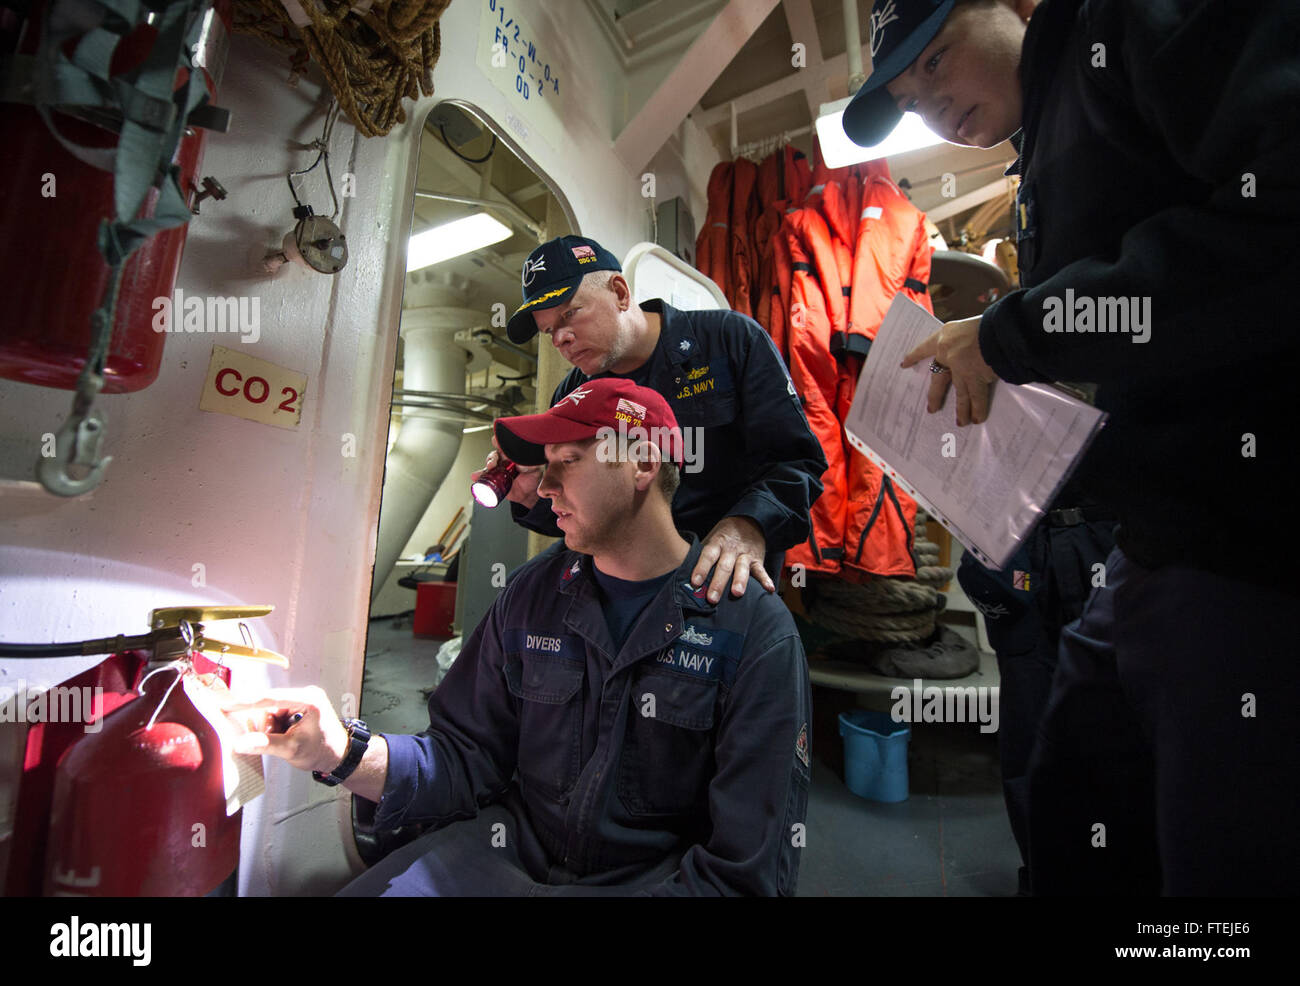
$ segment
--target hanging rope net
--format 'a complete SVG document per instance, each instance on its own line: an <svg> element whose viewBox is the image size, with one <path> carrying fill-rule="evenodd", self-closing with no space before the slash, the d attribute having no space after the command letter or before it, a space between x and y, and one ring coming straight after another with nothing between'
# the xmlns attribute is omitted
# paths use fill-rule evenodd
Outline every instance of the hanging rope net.
<svg viewBox="0 0 1300 986"><path fill-rule="evenodd" d="M407 119L401 101L433 94L432 72L440 54L440 31L438 22L451 0L376 0L352 5L348 0L234 0L234 30L257 37L289 53L290 68L296 76L305 72L310 61L319 66L343 113L363 136L382 136Z"/></svg>

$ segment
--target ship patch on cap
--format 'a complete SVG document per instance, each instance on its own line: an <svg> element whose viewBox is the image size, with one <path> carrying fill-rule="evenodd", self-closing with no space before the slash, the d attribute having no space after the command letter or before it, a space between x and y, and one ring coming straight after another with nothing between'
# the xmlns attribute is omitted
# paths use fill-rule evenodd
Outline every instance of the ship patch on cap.
<svg viewBox="0 0 1300 986"><path fill-rule="evenodd" d="M878 53L883 39L883 28L887 25L898 20L898 16L894 0L890 0L878 11L873 11L870 18L871 42L871 54L874 59Z"/></svg>
<svg viewBox="0 0 1300 986"><path fill-rule="evenodd" d="M524 260L521 278L522 284L525 288L531 284L535 277L536 273L546 271L545 256L534 259L528 257Z"/></svg>

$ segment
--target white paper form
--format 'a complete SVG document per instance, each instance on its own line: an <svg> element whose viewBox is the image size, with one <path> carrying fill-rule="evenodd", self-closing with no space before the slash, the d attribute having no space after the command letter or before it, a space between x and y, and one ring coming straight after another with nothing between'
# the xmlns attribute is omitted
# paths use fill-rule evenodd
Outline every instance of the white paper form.
<svg viewBox="0 0 1300 986"><path fill-rule="evenodd" d="M950 388L943 407L934 415L925 411L932 374L927 360L907 370L898 368L905 355L944 323L901 294L895 297L870 348L845 425L847 439L920 504L986 566L997 570L1005 566L1066 480L1104 422L1106 414L1045 384L1014 385L999 381L993 388L987 421L959 428L956 424L955 392Z"/></svg>
<svg viewBox="0 0 1300 986"><path fill-rule="evenodd" d="M262 756L234 755L231 751L236 737L244 730L222 711L220 696L229 692L222 680L214 675L207 680L191 672L186 672L182 678L182 686L195 708L209 723L217 734L221 753L227 816L233 815L241 807L262 794L265 789Z"/></svg>

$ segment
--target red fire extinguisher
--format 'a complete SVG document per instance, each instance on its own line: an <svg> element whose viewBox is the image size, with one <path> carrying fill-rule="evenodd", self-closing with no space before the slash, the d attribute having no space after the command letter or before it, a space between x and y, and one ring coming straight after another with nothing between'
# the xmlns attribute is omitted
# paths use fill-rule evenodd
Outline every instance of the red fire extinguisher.
<svg viewBox="0 0 1300 986"><path fill-rule="evenodd" d="M157 663L144 676L136 699L106 716L99 732L86 735L65 752L56 769L46 856L44 894L96 896L201 896L232 889L238 866L242 808L227 815L222 759L217 731L194 706L176 676L195 672ZM220 668L222 681L229 682L229 670Z"/></svg>
<svg viewBox="0 0 1300 986"><path fill-rule="evenodd" d="M0 132L5 134L6 153L0 166L0 268L18 289L9 293L0 322L0 376L44 386L78 390L78 402L57 444L86 445L72 461L88 466L96 465L103 422L90 408L97 393L126 393L147 387L159 373L165 335L155 330L156 299L171 298L186 235L185 208L210 195L223 199L226 193L214 179L205 179L206 192L195 194L206 129L226 129L229 115L211 104L216 98L232 24L232 0L189 0L183 17L200 16L202 26L191 25L194 69L201 73L207 100L189 108L188 121L169 163L184 201L175 209L172 176L156 181L168 161L125 161L117 130L143 124L108 104L50 107L40 100L48 89L50 46L41 47L43 32L66 39L60 50L66 55L76 47L59 0L37 0L18 32L6 32L5 50L17 82L9 90L30 101L0 103ZM140 117L142 104L165 131L171 102L134 89L151 70L164 13L140 23L121 37L97 89L112 92L119 86L133 92L131 113ZM84 480L45 484L53 492L74 496L99 482L100 469ZM163 88L190 94L188 60L183 59ZM99 352L94 318L99 308L112 320L111 336ZM129 253L122 265L114 302L114 270L106 255ZM120 206L147 188L137 212L119 215ZM131 228L110 233L110 249L103 250L107 219ZM99 33L118 21L106 16ZM89 361L93 386L83 379ZM74 426L90 418L90 428Z"/></svg>
<svg viewBox="0 0 1300 986"><path fill-rule="evenodd" d="M97 722L120 707L136 699L144 668L150 660L150 652L125 645L126 649L113 653L99 664L68 680L63 686L83 696L83 711L90 706L85 722L62 718L28 723L22 758L22 775L18 778L11 842L7 848L0 842L0 897L39 896L43 885L49 816L57 764L64 752L86 735L86 725ZM0 660L13 650L0 644Z"/></svg>

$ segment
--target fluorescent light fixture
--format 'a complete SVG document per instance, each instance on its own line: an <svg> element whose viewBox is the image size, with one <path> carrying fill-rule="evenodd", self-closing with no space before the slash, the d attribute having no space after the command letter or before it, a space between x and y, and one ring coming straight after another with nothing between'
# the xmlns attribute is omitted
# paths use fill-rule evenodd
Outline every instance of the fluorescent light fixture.
<svg viewBox="0 0 1300 986"><path fill-rule="evenodd" d="M514 231L485 213L478 213L473 215L437 226L412 236L408 242L407 272L430 266L463 254L470 253L509 238Z"/></svg>
<svg viewBox="0 0 1300 986"><path fill-rule="evenodd" d="M850 97L822 105L816 123L817 132L823 159L829 168L839 168L865 161L892 156L942 143L945 141L928 128L917 113L905 113L901 122L884 141L871 147L863 147L853 142L844 131L842 120L844 110L850 102Z"/></svg>

